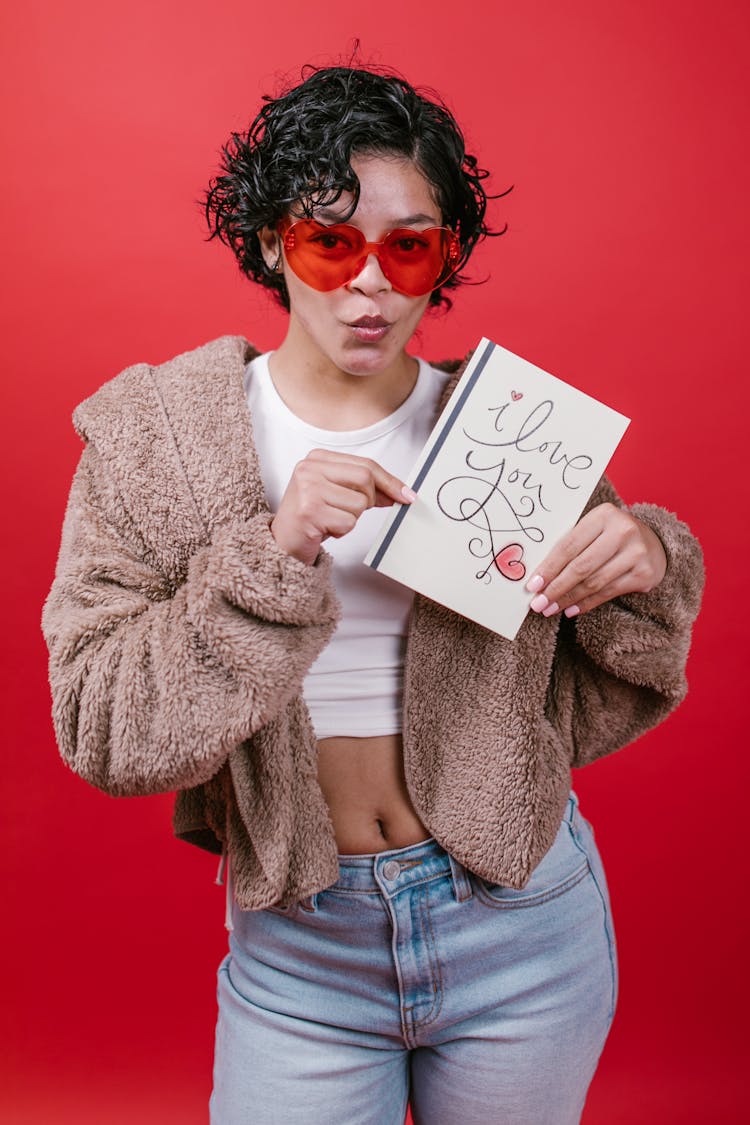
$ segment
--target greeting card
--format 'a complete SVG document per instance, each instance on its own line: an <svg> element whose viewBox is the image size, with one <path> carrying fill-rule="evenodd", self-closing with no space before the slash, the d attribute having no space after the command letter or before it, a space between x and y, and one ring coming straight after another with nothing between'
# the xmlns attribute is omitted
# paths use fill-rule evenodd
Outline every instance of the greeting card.
<svg viewBox="0 0 750 1125"><path fill-rule="evenodd" d="M419 495L411 505L395 505L364 562L377 570L502 635L514 639L534 597L525 590L525 582L563 534L576 523L628 425L628 418L493 342L483 338L406 481Z"/></svg>

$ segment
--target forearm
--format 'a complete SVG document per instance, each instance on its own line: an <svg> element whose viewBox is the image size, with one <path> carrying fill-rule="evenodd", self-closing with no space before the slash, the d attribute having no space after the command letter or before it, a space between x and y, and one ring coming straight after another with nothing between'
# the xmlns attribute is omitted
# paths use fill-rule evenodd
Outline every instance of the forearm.
<svg viewBox="0 0 750 1125"><path fill-rule="evenodd" d="M174 592L139 559L123 529L111 522L116 506L108 502L100 467L94 479L91 454L72 489L56 579L44 610L43 628L49 647L54 721L63 758L85 779L110 793L135 795L198 785L216 773L228 753L276 714L301 687L304 676L336 626L337 606L330 577L330 560L324 553L313 568L287 556L274 544L265 515L225 526L191 557L184 583Z"/></svg>
<svg viewBox="0 0 750 1125"><path fill-rule="evenodd" d="M702 551L686 525L669 512L645 503L629 508L631 514L648 525L658 535L666 553L667 567L662 581L647 593L629 593L613 599L570 620L562 617L548 703L555 726L568 744L572 764L581 765L633 740L665 718L683 699L687 689L685 670L694 620L699 609L703 585ZM607 482L603 482L607 500L621 502Z"/></svg>

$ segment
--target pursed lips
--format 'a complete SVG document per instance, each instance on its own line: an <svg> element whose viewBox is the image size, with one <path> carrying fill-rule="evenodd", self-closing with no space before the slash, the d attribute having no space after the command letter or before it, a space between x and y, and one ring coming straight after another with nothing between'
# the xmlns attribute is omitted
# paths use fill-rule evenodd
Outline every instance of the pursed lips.
<svg viewBox="0 0 750 1125"><path fill-rule="evenodd" d="M390 322L388 322L381 316L364 316L354 321L349 323L350 327L376 328L390 326Z"/></svg>
<svg viewBox="0 0 750 1125"><path fill-rule="evenodd" d="M379 316L374 317L370 316L364 316L353 322L349 322L348 325L352 330L356 338L364 342L376 342L383 338L391 327L391 323Z"/></svg>

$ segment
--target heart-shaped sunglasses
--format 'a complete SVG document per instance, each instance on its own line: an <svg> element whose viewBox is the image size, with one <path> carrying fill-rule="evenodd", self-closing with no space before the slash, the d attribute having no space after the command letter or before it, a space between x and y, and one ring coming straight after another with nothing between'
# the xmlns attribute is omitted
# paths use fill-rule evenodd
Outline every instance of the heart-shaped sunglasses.
<svg viewBox="0 0 750 1125"><path fill-rule="evenodd" d="M377 243L368 242L362 232L349 224L324 225L312 219L293 221L285 218L279 225L286 259L290 267L301 280L318 291L328 292L347 284L361 272L370 254L375 254L384 275L396 290L410 296L421 296L438 289L459 267L461 253L460 242L455 232L445 227L433 227L419 231L403 228L391 230Z"/></svg>

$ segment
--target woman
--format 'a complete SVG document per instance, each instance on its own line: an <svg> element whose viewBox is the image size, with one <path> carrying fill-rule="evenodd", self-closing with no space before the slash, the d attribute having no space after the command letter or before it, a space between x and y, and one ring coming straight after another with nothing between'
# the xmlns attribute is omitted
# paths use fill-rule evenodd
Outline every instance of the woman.
<svg viewBox="0 0 750 1125"><path fill-rule="evenodd" d="M115 795L178 790L174 830L188 840L221 853L227 876L230 952L221 965L212 1122L401 1123L410 1098L415 1125L491 1122L563 1125L577 1120L615 1010L616 960L608 897L598 852L570 788L570 771L630 741L666 716L685 694L684 666L701 587L700 551L684 524L651 504L625 509L605 478L578 524L528 581L532 612L512 643L360 565L388 505L414 500L403 481L461 371L433 367L405 350L426 309L445 300L485 228L483 176L448 111L398 78L365 70L330 67L265 105L246 135L232 137L206 201L212 233L231 246L245 274L273 291L290 313L286 335L277 350L261 356L242 339L226 337L157 367L131 367L77 408L75 423L86 444L72 489L55 582L44 611L58 739L64 757L85 779Z"/></svg>

